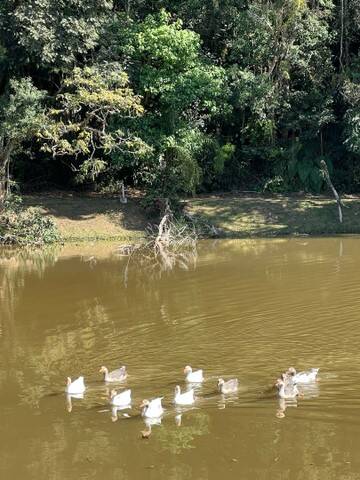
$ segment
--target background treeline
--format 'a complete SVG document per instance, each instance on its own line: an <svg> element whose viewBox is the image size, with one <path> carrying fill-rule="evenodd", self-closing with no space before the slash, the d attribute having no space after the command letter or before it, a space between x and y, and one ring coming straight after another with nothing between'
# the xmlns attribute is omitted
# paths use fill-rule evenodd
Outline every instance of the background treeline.
<svg viewBox="0 0 360 480"><path fill-rule="evenodd" d="M241 188L280 192L305 190L319 193L325 186L319 162L325 160L335 185L342 191L357 192L360 187L360 0L96 0L0 0L0 171L3 188L9 189L14 181L23 188L95 188L100 191L117 191L121 181L145 189L152 196L173 197L190 193Z"/></svg>

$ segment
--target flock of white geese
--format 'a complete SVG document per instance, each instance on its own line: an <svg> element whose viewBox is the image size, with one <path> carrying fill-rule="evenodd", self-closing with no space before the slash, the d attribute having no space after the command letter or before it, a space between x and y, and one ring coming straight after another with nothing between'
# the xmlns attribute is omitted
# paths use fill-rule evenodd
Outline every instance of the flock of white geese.
<svg viewBox="0 0 360 480"><path fill-rule="evenodd" d="M294 399L299 395L298 384L307 384L316 382L319 369L313 368L307 371L297 372L294 367L290 367L284 374L283 372L274 384L277 394L280 399ZM145 399L140 404L141 415L145 418L150 419L160 418L164 412L162 401L163 397L158 397L151 400ZM123 409L130 408L132 403L131 394L131 389L126 389L118 393L115 389L112 389L110 396L110 406ZM196 400L194 387L182 393L179 385L175 386L174 400L174 404L180 406L186 406L193 405ZM99 372L103 374L104 380L107 384L123 382L127 377L127 371L125 366L110 372L105 366L102 366ZM73 381L68 377L65 391L67 395L77 397L82 396L86 390L84 378L85 377L81 376ZM184 367L185 381L192 387L203 382L204 378L203 370L194 370L189 366ZM234 378L226 381L219 377L217 384L219 392L223 394L231 394L237 392L239 385L238 379Z"/></svg>

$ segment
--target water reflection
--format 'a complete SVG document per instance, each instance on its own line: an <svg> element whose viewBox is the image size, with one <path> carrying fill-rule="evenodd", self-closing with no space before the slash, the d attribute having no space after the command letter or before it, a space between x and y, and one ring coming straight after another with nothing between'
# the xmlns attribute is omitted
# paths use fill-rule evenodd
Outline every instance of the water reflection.
<svg viewBox="0 0 360 480"><path fill-rule="evenodd" d="M287 399L279 398L278 401L278 408L276 412L276 417L279 418L284 418L285 416L285 412L288 407L292 408L296 408L298 405L298 403L297 399Z"/></svg>
<svg viewBox="0 0 360 480"><path fill-rule="evenodd" d="M148 427L148 428L153 426L158 425L158 426L162 424L162 415L161 417L153 418L143 417L143 421L146 427Z"/></svg>
<svg viewBox="0 0 360 480"><path fill-rule="evenodd" d="M356 266L360 258L357 238L329 239L294 239L205 242L199 244L197 261L186 269L178 265L170 272L150 273L147 264L129 266L127 288L122 280L127 258L114 255L114 247L98 254L91 250L62 253L58 250L47 253L2 251L0 257L0 427L3 448L0 457L0 478L45 478L143 478L150 466L155 478L244 478L255 479L313 478L320 479L357 478L360 465L358 454L360 424L357 413L360 406L357 388L360 377L354 366L360 359L359 349L360 333L358 318L360 299ZM145 423L137 409L114 412L108 404L108 392L97 372L102 364L129 366L129 376L125 385L133 389L134 405L159 393L165 395L166 414L159 425L145 425L145 430L154 427L146 443L139 434ZM262 393L276 373L293 364L304 370L318 364L323 372L319 383L304 387L296 405ZM197 388L195 408L177 410L173 405L173 388L178 383L184 388L182 366L188 363L204 368L206 382ZM84 374L89 388L84 398L66 398L64 407L64 378ZM223 375L239 377L242 387L236 395L221 396L216 390L216 380Z"/></svg>
<svg viewBox="0 0 360 480"><path fill-rule="evenodd" d="M72 412L73 408L72 399L84 399L84 395L83 393L81 394L67 394L65 395L66 399L66 410L70 413Z"/></svg>
<svg viewBox="0 0 360 480"><path fill-rule="evenodd" d="M174 425L173 423L167 423L166 428L162 428L157 431L156 438L160 448L173 454L179 454L184 450L194 448L194 439L198 436L204 435L209 433L209 415L202 411L197 411L188 416L182 415L181 422L177 420Z"/></svg>
<svg viewBox="0 0 360 480"><path fill-rule="evenodd" d="M179 427L182 425L182 413L177 413L179 414L176 414L174 418L175 422L175 424L178 428Z"/></svg>
<svg viewBox="0 0 360 480"><path fill-rule="evenodd" d="M218 402L217 402L219 410L220 409L225 409L227 405L228 406L230 407L237 404L239 400L239 394L237 393L224 394L220 393L219 396Z"/></svg>
<svg viewBox="0 0 360 480"><path fill-rule="evenodd" d="M119 407L115 406L111 406L111 418L112 422L115 422L119 420L119 418L130 418L131 416L127 411L127 410L131 410L132 407L128 405L128 406Z"/></svg>
<svg viewBox="0 0 360 480"><path fill-rule="evenodd" d="M15 307L21 292L25 286L26 279L31 278L34 274L38 279L43 276L47 268L55 264L57 260L58 249L54 248L42 250L36 249L28 249L17 250L8 248L4 249L0 249L0 339L4 342L4 349L10 345L7 343L15 341L16 337L15 325L13 324ZM8 354L13 353L9 347Z"/></svg>
<svg viewBox="0 0 360 480"><path fill-rule="evenodd" d="M320 386L318 382L314 382L312 383L306 384L299 386L299 390L302 398L306 399L310 399L319 397L320 393Z"/></svg>

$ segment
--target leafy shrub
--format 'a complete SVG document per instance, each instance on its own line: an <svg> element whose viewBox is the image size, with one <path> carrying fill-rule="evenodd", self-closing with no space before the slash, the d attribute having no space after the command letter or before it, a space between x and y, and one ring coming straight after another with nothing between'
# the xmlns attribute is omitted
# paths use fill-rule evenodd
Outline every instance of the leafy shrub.
<svg viewBox="0 0 360 480"><path fill-rule="evenodd" d="M285 190L285 184L284 179L280 176L276 176L272 178L267 180L266 180L264 184L263 189L264 192L279 193L283 193Z"/></svg>
<svg viewBox="0 0 360 480"><path fill-rule="evenodd" d="M110 177L111 178L106 178L96 184L95 190L101 194L103 194L118 195L122 190L123 181L122 180L118 180Z"/></svg>
<svg viewBox="0 0 360 480"><path fill-rule="evenodd" d="M60 236L56 226L51 219L44 216L39 208L35 207L24 208L20 197L12 195L5 201L2 212L0 214L0 243L10 245L34 245L36 246L53 243L60 240Z"/></svg>

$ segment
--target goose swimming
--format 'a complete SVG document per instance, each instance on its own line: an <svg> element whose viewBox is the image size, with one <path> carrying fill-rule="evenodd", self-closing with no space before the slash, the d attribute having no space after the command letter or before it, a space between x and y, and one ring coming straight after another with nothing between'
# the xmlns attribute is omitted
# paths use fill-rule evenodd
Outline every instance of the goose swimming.
<svg viewBox="0 0 360 480"><path fill-rule="evenodd" d="M164 397L160 397L154 399L150 401L146 399L143 400L140 406L140 407L142 411L141 413L143 417L150 418L156 418L161 417L161 416L164 412L164 410L162 406L162 398Z"/></svg>
<svg viewBox="0 0 360 480"><path fill-rule="evenodd" d="M194 393L194 389L192 389L184 393L181 393L181 390L179 385L178 384L175 388L175 392L174 403L177 405L190 405L194 404L195 400Z"/></svg>
<svg viewBox="0 0 360 480"><path fill-rule="evenodd" d="M295 383L291 382L285 382L283 379L279 378L276 383L276 385L278 392L279 397L283 399L292 399L296 398L299 394L299 392Z"/></svg>
<svg viewBox="0 0 360 480"><path fill-rule="evenodd" d="M85 377L81 376L72 382L70 377L67 377L67 384L65 390L66 393L71 394L81 394L85 392L86 388L84 382L84 378Z"/></svg>
<svg viewBox="0 0 360 480"><path fill-rule="evenodd" d="M222 378L218 378L218 387L219 391L223 394L233 393L237 391L238 389L238 379L231 379L225 382Z"/></svg>
<svg viewBox="0 0 360 480"><path fill-rule="evenodd" d="M112 390L111 393L110 401L111 405L118 407L129 407L131 404L131 390L129 389L123 391L119 393L118 394L116 390Z"/></svg>
<svg viewBox="0 0 360 480"><path fill-rule="evenodd" d="M104 381L107 382L119 382L124 381L127 377L127 373L125 365L118 369L109 372L108 368L104 366L102 366L99 371L99 372L104 374Z"/></svg>
<svg viewBox="0 0 360 480"><path fill-rule="evenodd" d="M186 366L184 369L184 373L186 376L186 381L190 383L200 383L204 381L203 372L203 370L202 369L194 371L193 371L191 366Z"/></svg>
<svg viewBox="0 0 360 480"><path fill-rule="evenodd" d="M286 375L290 378L292 378L295 383L308 383L316 381L318 372L319 372L319 368L311 368L310 370L306 371L296 372L296 370L294 367L290 367L286 373Z"/></svg>

